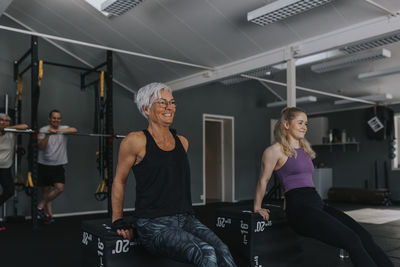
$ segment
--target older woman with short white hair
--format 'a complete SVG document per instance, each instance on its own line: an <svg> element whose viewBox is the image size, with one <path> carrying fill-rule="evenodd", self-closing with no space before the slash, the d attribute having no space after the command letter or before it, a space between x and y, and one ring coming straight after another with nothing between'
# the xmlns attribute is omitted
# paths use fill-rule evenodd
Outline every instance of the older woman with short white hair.
<svg viewBox="0 0 400 267"><path fill-rule="evenodd" d="M176 109L176 103L170 88L164 84L158 83L152 83L138 90L136 101L139 110L148 121L148 126L145 130L131 133L123 140L120 146L118 165L112 188L112 214L113 227L119 234L128 239L132 237L131 225L123 219L123 205L124 191L128 174L131 168L136 180L136 199L134 217L136 217L136 224L139 240L148 251L180 261L193 263L197 266L211 267L216 266L236 266L227 246L209 229L195 218L191 200L190 170L187 152L189 144L187 139L169 127L173 122Z"/></svg>

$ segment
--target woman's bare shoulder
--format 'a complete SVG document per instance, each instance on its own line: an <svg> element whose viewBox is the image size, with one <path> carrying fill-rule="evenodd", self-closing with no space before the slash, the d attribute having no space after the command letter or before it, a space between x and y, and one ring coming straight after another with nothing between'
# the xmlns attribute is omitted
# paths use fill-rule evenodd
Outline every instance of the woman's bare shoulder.
<svg viewBox="0 0 400 267"><path fill-rule="evenodd" d="M281 154L282 152L282 148L280 144L278 143L274 143L274 144L270 146L265 149L264 153L273 154Z"/></svg>
<svg viewBox="0 0 400 267"><path fill-rule="evenodd" d="M137 132L132 132L127 135L123 140L121 143L121 145L126 145L130 147L136 147L134 148L140 147L146 144L146 137L143 131L135 131Z"/></svg>

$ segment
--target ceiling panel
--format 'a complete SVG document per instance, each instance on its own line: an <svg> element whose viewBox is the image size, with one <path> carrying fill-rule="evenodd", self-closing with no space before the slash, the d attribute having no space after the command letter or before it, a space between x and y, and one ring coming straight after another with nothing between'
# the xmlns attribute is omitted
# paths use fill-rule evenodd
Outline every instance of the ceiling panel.
<svg viewBox="0 0 400 267"><path fill-rule="evenodd" d="M83 0L14 0L5 12L36 31L73 39L155 56L173 59L217 68L242 61L249 65L248 58L256 58L260 55L282 47L288 47L292 44L310 38L319 38L319 36L361 23L384 17L388 14L363 0L336 0L326 5L273 24L262 27L247 21L247 13L272 1L260 0L148 0L121 16L107 18ZM201 69L119 54L115 58L115 77L135 88L153 80L164 81L171 81L201 72ZM100 50L67 43L57 42L64 48L92 65L96 65L104 60L104 52ZM400 0L375 0L375 2L393 11L400 10ZM333 74L329 76L343 75L347 81L352 83L352 88L370 88L351 78L349 73L344 71L340 74ZM337 91L325 77L316 75L316 79L324 90ZM303 82L302 75L315 75L299 68L299 81ZM241 67L235 68L240 73ZM5 22L3 14L1 21Z"/></svg>

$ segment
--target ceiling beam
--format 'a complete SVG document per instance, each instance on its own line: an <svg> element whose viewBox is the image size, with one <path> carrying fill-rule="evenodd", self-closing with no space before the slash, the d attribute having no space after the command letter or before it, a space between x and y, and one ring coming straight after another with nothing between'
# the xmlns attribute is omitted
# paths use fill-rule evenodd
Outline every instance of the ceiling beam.
<svg viewBox="0 0 400 267"><path fill-rule="evenodd" d="M298 42L292 43L287 46L262 53L240 60L224 65L216 66L214 71L203 71L178 79L165 82L175 90L179 90L202 85L235 75L247 72L257 68L273 65L286 61L293 55L297 58L315 54L321 52L339 48L352 43L363 40L386 34L400 30L400 16L391 17L385 16L381 17L357 24L311 38Z"/></svg>
<svg viewBox="0 0 400 267"><path fill-rule="evenodd" d="M298 49L296 57L301 57L329 50L340 48L344 46L364 40L387 34L400 30L400 16L393 17L381 16L381 17L347 27L331 32L327 33L302 41L297 44Z"/></svg>
<svg viewBox="0 0 400 267"><path fill-rule="evenodd" d="M214 71L204 71L200 72L181 78L171 81L166 82L174 91L188 88L212 82L235 75L241 74L251 70L278 63L282 63L286 59L290 58L291 50L285 47L258 54L247 58L214 68Z"/></svg>

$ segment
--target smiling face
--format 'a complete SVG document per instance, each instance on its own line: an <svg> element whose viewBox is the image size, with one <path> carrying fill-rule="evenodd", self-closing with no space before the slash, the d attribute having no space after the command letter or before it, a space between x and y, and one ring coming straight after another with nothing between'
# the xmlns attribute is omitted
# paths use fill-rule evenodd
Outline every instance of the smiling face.
<svg viewBox="0 0 400 267"><path fill-rule="evenodd" d="M6 116L1 116L0 119L0 129L3 129L8 127L10 123L10 122L9 118Z"/></svg>
<svg viewBox="0 0 400 267"><path fill-rule="evenodd" d="M307 126L308 122L306 113L301 112L297 112L295 115L294 119L290 121L285 123L285 127L289 136L296 140L299 140L304 138L307 131Z"/></svg>
<svg viewBox="0 0 400 267"><path fill-rule="evenodd" d="M171 92L163 89L160 92L160 98L154 99L152 104L150 108L144 108L144 112L148 117L149 122L153 122L165 126L169 126L173 123L174 115L176 110L175 101Z"/></svg>
<svg viewBox="0 0 400 267"><path fill-rule="evenodd" d="M59 126L61 122L61 113L57 112L52 112L50 115L49 120L48 118L51 128L57 129Z"/></svg>

